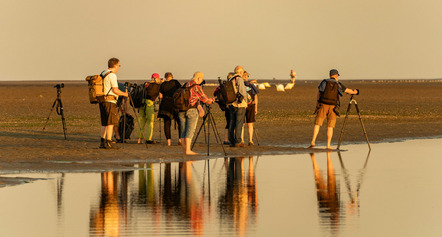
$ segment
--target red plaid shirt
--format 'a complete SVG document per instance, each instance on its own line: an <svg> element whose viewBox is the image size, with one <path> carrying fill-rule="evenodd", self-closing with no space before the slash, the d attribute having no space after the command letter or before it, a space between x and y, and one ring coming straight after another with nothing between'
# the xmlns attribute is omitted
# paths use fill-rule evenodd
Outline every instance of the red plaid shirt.
<svg viewBox="0 0 442 237"><path fill-rule="evenodd" d="M195 81L192 80L186 84L186 87L191 87L189 86L196 85L191 88L190 89L190 96L189 100L190 106L195 106L198 101L202 101L203 103L207 103L208 101L212 102L214 100L212 99L207 97L201 87L201 86L196 84Z"/></svg>

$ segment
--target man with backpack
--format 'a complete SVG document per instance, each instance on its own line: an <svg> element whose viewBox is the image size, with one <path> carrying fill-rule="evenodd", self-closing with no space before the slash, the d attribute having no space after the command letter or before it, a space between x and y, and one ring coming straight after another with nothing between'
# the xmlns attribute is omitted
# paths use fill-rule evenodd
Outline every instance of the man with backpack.
<svg viewBox="0 0 442 237"><path fill-rule="evenodd" d="M118 116L117 102L118 96L128 96L128 92L122 92L118 87L118 83L116 74L119 70L121 65L119 59L115 58L108 59L108 69L103 71L100 76L103 77L103 86L105 94L104 101L99 103L100 114L101 120L101 131L100 129L101 142L99 148L110 149L116 148L112 143L112 137L114 125L117 125L119 121Z"/></svg>
<svg viewBox="0 0 442 237"><path fill-rule="evenodd" d="M246 97L247 99L247 94L244 82L242 77L244 72L244 68L238 65L235 69L235 75L229 80L232 80L237 91L236 96L236 100L232 103L228 105L230 116L229 137L230 147L245 147L245 143L241 142L241 137L245 116L247 105Z"/></svg>
<svg viewBox="0 0 442 237"><path fill-rule="evenodd" d="M343 92L350 94L360 94L358 89L353 90L345 87L342 83L338 82L339 73L337 69L333 69L329 71L330 79L324 79L318 87L318 94L317 98L318 104L315 112L317 115L315 121L314 131L312 140L311 145L307 148L313 148L320 128L322 125L325 118L327 117L327 144L326 149L332 149L331 145L331 141L333 134L333 129L336 123L336 115L340 116L339 115L339 107L340 105L339 96L343 96Z"/></svg>

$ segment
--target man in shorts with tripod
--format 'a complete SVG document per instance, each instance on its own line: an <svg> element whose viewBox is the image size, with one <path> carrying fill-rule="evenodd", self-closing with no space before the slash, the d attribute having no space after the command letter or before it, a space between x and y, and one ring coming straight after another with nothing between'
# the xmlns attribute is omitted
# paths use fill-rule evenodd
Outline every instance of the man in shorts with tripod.
<svg viewBox="0 0 442 237"><path fill-rule="evenodd" d="M112 145L112 137L114 125L117 125L119 120L118 115L117 102L118 96L123 96L128 97L128 93L122 91L118 89L118 83L116 74L119 70L121 65L119 59L115 58L108 59L108 69L103 71L100 75L103 79L103 86L105 94L104 101L99 103L101 122L101 131L100 129L101 142L99 148L108 149L116 149L115 145Z"/></svg>
<svg viewBox="0 0 442 237"><path fill-rule="evenodd" d="M326 149L332 149L331 145L331 141L333 134L333 130L335 126L336 122L336 115L340 116L339 115L339 104L340 106L339 96L343 96L343 92L350 94L359 94L359 90L355 90L347 88L342 84L338 80L339 75L338 70L332 69L329 74L330 78L322 81L318 87L318 94L317 98L318 104L315 112L317 115L315 121L314 131L312 140L311 145L307 148L313 148L320 128L322 125L326 117L327 119L327 144Z"/></svg>

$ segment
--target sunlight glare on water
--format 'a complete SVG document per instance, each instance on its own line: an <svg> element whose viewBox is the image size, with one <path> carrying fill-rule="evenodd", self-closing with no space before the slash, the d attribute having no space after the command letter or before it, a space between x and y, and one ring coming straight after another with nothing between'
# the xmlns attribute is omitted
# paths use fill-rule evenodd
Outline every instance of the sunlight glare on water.
<svg viewBox="0 0 442 237"><path fill-rule="evenodd" d="M438 169L442 166L441 145L442 139L425 139L401 142L372 144L372 150L369 154L366 144L344 146L345 152L320 152L308 154L213 159L193 162L150 164L142 163L133 165L134 171L117 171L98 173L39 173L2 175L2 177L14 177L41 178L30 183L0 188L0 236L7 236L171 236L194 235L217 236L221 235L286 236L435 236L441 235L442 205L438 199L442 194L442 174Z"/></svg>

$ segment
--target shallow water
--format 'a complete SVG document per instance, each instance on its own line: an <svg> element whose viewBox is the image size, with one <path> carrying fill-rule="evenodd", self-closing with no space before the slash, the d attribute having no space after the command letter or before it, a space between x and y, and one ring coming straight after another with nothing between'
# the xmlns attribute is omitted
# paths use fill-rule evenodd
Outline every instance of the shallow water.
<svg viewBox="0 0 442 237"><path fill-rule="evenodd" d="M442 205L439 198L442 194L442 158L442 139L425 139L401 142L373 144L370 155L366 144L342 146L348 151L340 153L335 152L308 154L217 159L182 163L136 164L133 171L119 171L100 173L38 173L6 175L1 177L27 177L19 180L26 184L0 188L0 236L146 236L159 235L178 236L187 235L224 236L241 235L264 236L376 236L441 236Z"/></svg>

